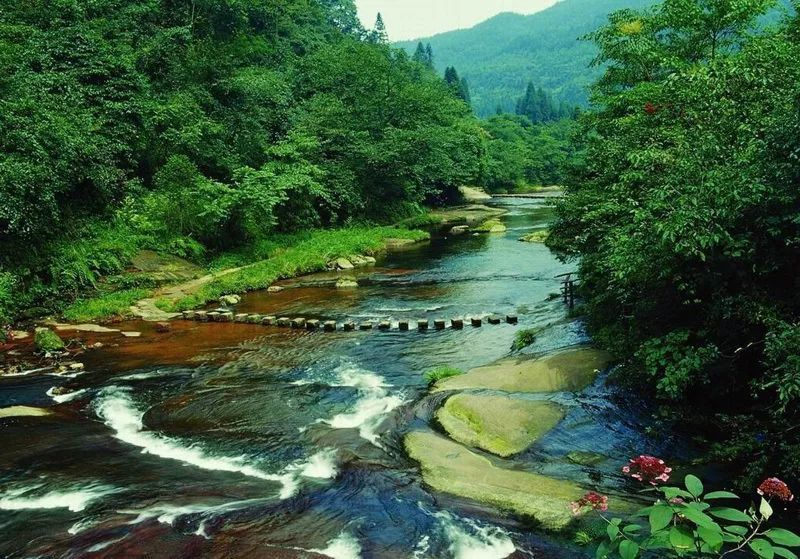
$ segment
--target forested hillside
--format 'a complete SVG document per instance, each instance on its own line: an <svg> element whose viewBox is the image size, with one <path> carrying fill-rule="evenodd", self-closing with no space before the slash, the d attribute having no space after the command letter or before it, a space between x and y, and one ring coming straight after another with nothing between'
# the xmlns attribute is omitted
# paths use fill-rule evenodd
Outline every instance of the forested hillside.
<svg viewBox="0 0 800 559"><path fill-rule="evenodd" d="M653 0L563 0L550 8L528 16L509 13L503 13L470 29L453 31L421 40L432 45L435 67L442 73L447 66L454 66L469 83L473 106L479 116L494 114L499 106L505 112L514 112L516 102L525 92L529 81L554 95L556 99L570 105L585 104L588 98L588 87L600 74L600 70L588 68L597 51L591 43L577 39L601 26L610 12L623 8L638 8L654 4ZM397 44L411 53L417 47L417 40Z"/></svg>
<svg viewBox="0 0 800 559"><path fill-rule="evenodd" d="M24 309L52 310L64 299L94 288L99 278L122 270L135 250L149 248L198 260L221 250L254 245L273 234L370 220L385 221L413 214L424 201L432 203L452 197L458 186L479 176L484 136L466 104L426 66L385 45L381 33L361 29L351 0L208 0L101 0L93 2L22 2L4 5L0 18L0 323Z"/></svg>

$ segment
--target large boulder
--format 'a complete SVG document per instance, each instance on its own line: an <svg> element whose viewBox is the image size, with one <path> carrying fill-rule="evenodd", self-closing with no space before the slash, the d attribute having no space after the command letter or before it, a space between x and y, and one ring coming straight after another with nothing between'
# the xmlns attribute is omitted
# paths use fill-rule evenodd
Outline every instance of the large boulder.
<svg viewBox="0 0 800 559"><path fill-rule="evenodd" d="M509 396L485 396L465 394L458 394L449 398L443 407L437 411L436 416L439 422L453 439L467 445L477 447L502 457L506 457L523 451L558 424L564 418L564 409L559 405L549 401L523 400Z"/></svg>
<svg viewBox="0 0 800 559"><path fill-rule="evenodd" d="M582 347L547 355L543 357L519 356L502 359L492 364L473 369L462 375L442 380L435 385L434 391L474 389L486 389L510 392L525 392L534 393L568 391L579 391L590 385L601 370L608 366L611 359L609 354L603 351L587 347Z"/></svg>
<svg viewBox="0 0 800 559"><path fill-rule="evenodd" d="M414 431L405 436L405 447L411 458L420 463L423 480L435 490L486 503L522 516L534 519L546 530L556 531L565 530L574 520L569 507L570 503L580 498L584 491L579 485L529 472L498 467L487 459L448 439L427 431Z"/></svg>
<svg viewBox="0 0 800 559"><path fill-rule="evenodd" d="M57 334L48 328L44 327L40 327L35 330L34 344L36 351L44 353L49 353L61 351L65 348L65 343Z"/></svg>

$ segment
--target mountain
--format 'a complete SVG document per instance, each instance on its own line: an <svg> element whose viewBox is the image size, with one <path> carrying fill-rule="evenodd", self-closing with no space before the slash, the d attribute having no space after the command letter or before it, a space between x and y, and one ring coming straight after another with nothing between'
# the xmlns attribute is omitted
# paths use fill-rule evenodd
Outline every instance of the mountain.
<svg viewBox="0 0 800 559"><path fill-rule="evenodd" d="M588 68L595 54L594 45L578 39L601 26L609 13L622 8L642 8L653 4L655 0L563 0L545 10L528 16L511 13L502 13L469 29L452 31L419 40L432 45L435 65L440 72L451 65L468 81L476 114L483 116L493 114L498 106L507 111L513 111L516 100L524 94L529 81L551 92L557 100L573 104L585 104L588 98L587 87L599 74L599 69ZM407 41L395 44L413 53L419 41Z"/></svg>

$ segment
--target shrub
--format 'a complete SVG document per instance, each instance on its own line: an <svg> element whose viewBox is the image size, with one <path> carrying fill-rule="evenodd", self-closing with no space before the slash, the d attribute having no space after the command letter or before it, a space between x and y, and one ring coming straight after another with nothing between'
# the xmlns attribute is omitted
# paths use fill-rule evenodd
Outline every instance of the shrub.
<svg viewBox="0 0 800 559"><path fill-rule="evenodd" d="M440 380L460 375L464 373L462 370L447 366L440 366L425 372L425 378L429 384L434 384Z"/></svg>
<svg viewBox="0 0 800 559"><path fill-rule="evenodd" d="M524 329L517 332L511 348L515 351L518 351L533 344L536 340L536 336L541 331L537 328L532 329Z"/></svg>
<svg viewBox="0 0 800 559"><path fill-rule="evenodd" d="M0 272L0 326L1 326L12 321L14 316L14 307L15 307L13 291L15 284L14 276L7 272Z"/></svg>

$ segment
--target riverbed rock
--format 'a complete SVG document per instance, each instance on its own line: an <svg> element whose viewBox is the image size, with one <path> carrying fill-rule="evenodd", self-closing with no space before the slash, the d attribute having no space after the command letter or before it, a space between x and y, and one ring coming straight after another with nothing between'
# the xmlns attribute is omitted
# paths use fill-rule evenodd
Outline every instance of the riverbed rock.
<svg viewBox="0 0 800 559"><path fill-rule="evenodd" d="M473 230L478 232L497 233L501 233L507 231L507 227L498 219L489 219L477 227L473 228Z"/></svg>
<svg viewBox="0 0 800 559"><path fill-rule="evenodd" d="M539 230L523 236L518 239L523 242L534 243L544 243L548 239L549 235L549 231L545 230Z"/></svg>
<svg viewBox="0 0 800 559"><path fill-rule="evenodd" d="M351 278L339 278L335 285L337 289L353 289L358 288L358 282Z"/></svg>
<svg viewBox="0 0 800 559"><path fill-rule="evenodd" d="M388 238L384 241L386 249L390 251L395 250L400 250L415 244L418 242L411 239L395 238Z"/></svg>
<svg viewBox="0 0 800 559"><path fill-rule="evenodd" d="M9 406L11 407L0 408L0 418L19 417L41 417L51 415L53 414L50 410L43 408L27 406Z"/></svg>
<svg viewBox="0 0 800 559"><path fill-rule="evenodd" d="M350 255L349 259L353 266L357 268L363 267L372 266L376 264L376 259L372 257L360 255Z"/></svg>
<svg viewBox="0 0 800 559"><path fill-rule="evenodd" d="M158 333L167 333L171 331L171 324L168 322L163 321L156 323L155 330Z"/></svg>
<svg viewBox="0 0 800 559"><path fill-rule="evenodd" d="M351 270L355 267L351 261L346 258L337 258L334 262L335 269L342 270Z"/></svg>
<svg viewBox="0 0 800 559"><path fill-rule="evenodd" d="M495 466L490 460L471 451L465 447L448 439L427 431L414 431L405 436L405 447L411 458L420 463L424 482L436 490L485 503L522 516L534 519L546 530L559 531L566 529L575 520L569 509L569 503L578 499L584 492L581 487L572 483L529 472L507 469Z"/></svg>
<svg viewBox="0 0 800 559"><path fill-rule="evenodd" d="M528 392L533 393L583 390L593 382L600 370L606 368L610 362L610 355L603 351L588 347L581 347L550 354L542 357L528 356L517 356L502 359L492 364L472 369L463 375L442 380L435 385L433 391L475 389L487 389L511 392Z"/></svg>
<svg viewBox="0 0 800 559"><path fill-rule="evenodd" d="M64 341L54 332L48 328L44 327L39 327L35 329L34 345L37 352L50 353L63 350L66 347Z"/></svg>
<svg viewBox="0 0 800 559"><path fill-rule="evenodd" d="M458 394L449 398L436 414L436 418L453 439L466 445L477 447L502 457L507 457L523 451L558 424L564 417L564 409L560 405L547 401L522 400L508 396L484 396L465 394Z"/></svg>
<svg viewBox="0 0 800 559"><path fill-rule="evenodd" d="M111 328L104 326L89 323L83 324L63 324L59 323L54 325L55 329L58 331L74 331L96 333L112 333L119 332L119 329Z"/></svg>
<svg viewBox="0 0 800 559"><path fill-rule="evenodd" d="M224 295L219 298L219 302L226 306L233 306L239 304L241 301L241 297L236 294L230 294L228 295Z"/></svg>
<svg viewBox="0 0 800 559"><path fill-rule="evenodd" d="M456 226L452 227L449 231L450 235L457 236L466 234L469 230L469 226L465 225L459 225L461 226Z"/></svg>
<svg viewBox="0 0 800 559"><path fill-rule="evenodd" d="M273 285L274 286L269 286L267 290L268 293L277 293L283 291L285 288L281 286Z"/></svg>
<svg viewBox="0 0 800 559"><path fill-rule="evenodd" d="M121 333L124 337L129 338L136 338L141 337L142 333L138 331L122 331Z"/></svg>

